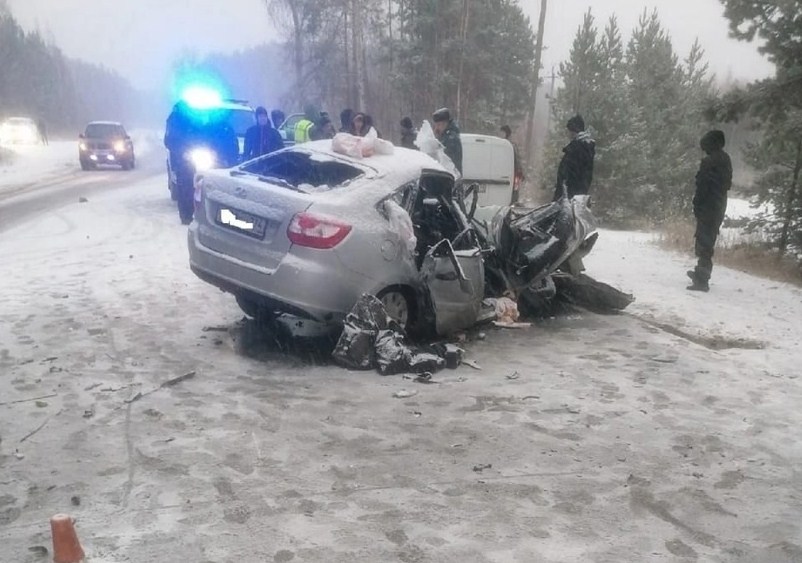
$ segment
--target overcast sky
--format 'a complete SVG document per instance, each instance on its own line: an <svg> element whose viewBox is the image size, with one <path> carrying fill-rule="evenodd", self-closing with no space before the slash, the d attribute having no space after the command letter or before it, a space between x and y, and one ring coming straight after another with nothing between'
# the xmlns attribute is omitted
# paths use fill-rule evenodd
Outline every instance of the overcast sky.
<svg viewBox="0 0 802 563"><path fill-rule="evenodd" d="M171 62L183 52L190 51L201 53L216 51L230 52L266 41L277 39L262 0L7 0L9 7L25 28L37 27L50 34L67 55L112 67L141 88L160 88L166 86ZM731 73L734 78L751 79L764 77L772 74L772 66L758 53L755 45L740 43L727 37L727 22L723 17L723 8L718 0L550 0L545 37L544 74L550 74L551 67L567 57L574 35L590 5L601 27L614 12L626 38L643 10L657 8L664 24L673 38L675 48L684 56L696 37L700 38L712 70L723 77ZM520 0L536 28L540 0Z"/></svg>

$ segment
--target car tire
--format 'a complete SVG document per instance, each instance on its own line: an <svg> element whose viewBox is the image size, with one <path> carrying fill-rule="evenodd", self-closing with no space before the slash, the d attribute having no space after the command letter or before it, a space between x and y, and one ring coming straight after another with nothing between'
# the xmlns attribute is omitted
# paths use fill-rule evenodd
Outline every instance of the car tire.
<svg viewBox="0 0 802 563"><path fill-rule="evenodd" d="M259 325L273 320L276 316L275 312L269 309L253 300L237 294L236 301L241 310L249 317L253 318Z"/></svg>
<svg viewBox="0 0 802 563"><path fill-rule="evenodd" d="M417 319L414 296L411 290L397 286L383 289L376 297L382 302L389 317L398 323L403 329L407 333L414 331Z"/></svg>

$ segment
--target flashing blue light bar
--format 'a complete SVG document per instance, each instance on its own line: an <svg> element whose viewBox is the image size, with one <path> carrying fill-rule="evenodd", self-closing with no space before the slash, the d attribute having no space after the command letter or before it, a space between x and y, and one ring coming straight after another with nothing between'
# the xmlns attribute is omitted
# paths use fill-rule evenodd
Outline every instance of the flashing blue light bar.
<svg viewBox="0 0 802 563"><path fill-rule="evenodd" d="M191 108L198 109L209 109L219 107L223 102L223 98L218 91L207 87L199 86L193 86L185 89L180 98L187 103Z"/></svg>

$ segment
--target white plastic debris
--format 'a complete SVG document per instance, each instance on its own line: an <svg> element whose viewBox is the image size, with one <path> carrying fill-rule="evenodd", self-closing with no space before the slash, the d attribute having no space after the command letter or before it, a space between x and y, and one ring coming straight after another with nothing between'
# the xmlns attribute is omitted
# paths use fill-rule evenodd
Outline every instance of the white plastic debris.
<svg viewBox="0 0 802 563"><path fill-rule="evenodd" d="M496 317L497 322L504 324L508 324L517 322L520 316L517 303L508 297L504 297L497 299L495 303Z"/></svg>
<svg viewBox="0 0 802 563"><path fill-rule="evenodd" d="M428 121L423 121L414 143L421 151L437 161L450 173L456 178L460 178L461 175L451 159L445 153L443 145L438 141L430 124Z"/></svg>
<svg viewBox="0 0 802 563"><path fill-rule="evenodd" d="M332 149L334 152L355 158L363 158L363 138L346 133L338 133L332 140Z"/></svg>
<svg viewBox="0 0 802 563"><path fill-rule="evenodd" d="M394 145L388 141L379 138L375 129L371 128L367 134L363 137L356 136L346 133L338 133L332 140L332 150L337 153L344 154L353 158L363 158L372 156L376 154L389 155L394 153Z"/></svg>

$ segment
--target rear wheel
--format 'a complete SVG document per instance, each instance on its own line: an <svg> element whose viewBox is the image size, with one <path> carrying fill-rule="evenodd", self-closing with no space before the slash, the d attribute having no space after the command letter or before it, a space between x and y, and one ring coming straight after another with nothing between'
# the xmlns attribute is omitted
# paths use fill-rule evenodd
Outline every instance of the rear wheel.
<svg viewBox="0 0 802 563"><path fill-rule="evenodd" d="M393 287L386 289L379 293L378 298L384 305L385 310L390 318L395 321L408 333L413 327L415 320L414 298L412 296L410 291L397 287Z"/></svg>
<svg viewBox="0 0 802 563"><path fill-rule="evenodd" d="M236 301L242 311L248 316L260 323L268 322L274 319L276 316L275 312L251 299L238 295L236 297Z"/></svg>

